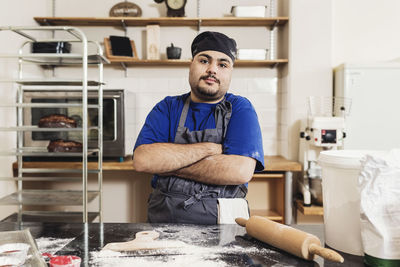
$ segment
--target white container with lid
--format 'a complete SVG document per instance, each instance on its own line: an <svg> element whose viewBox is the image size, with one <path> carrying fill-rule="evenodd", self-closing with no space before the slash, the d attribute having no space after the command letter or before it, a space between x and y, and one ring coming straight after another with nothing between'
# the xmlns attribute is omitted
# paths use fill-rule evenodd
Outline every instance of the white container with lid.
<svg viewBox="0 0 400 267"><path fill-rule="evenodd" d="M265 60L267 57L267 53L268 49L238 49L237 54L237 59L244 60Z"/></svg>
<svg viewBox="0 0 400 267"><path fill-rule="evenodd" d="M267 6L232 6L231 11L232 15L236 17L265 17L266 10Z"/></svg>
<svg viewBox="0 0 400 267"><path fill-rule="evenodd" d="M321 152L318 161L322 168L322 180L325 234L325 243L333 248L349 254L358 255L363 255L360 224L360 194L358 188L358 179L361 167L360 159L367 154L383 153L378 151L356 150L332 150Z"/></svg>

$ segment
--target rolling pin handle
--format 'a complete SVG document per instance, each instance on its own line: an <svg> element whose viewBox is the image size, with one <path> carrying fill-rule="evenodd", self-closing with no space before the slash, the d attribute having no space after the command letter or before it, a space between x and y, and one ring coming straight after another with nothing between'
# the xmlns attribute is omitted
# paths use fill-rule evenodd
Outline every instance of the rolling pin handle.
<svg viewBox="0 0 400 267"><path fill-rule="evenodd" d="M235 219L236 223L240 225L241 226L246 227L246 224L248 220L244 218L238 217L240 218L237 218Z"/></svg>
<svg viewBox="0 0 400 267"><path fill-rule="evenodd" d="M309 252L312 254L316 254L326 259L337 262L343 263L344 261L343 257L340 254L333 250L326 248L320 246L315 244L310 244L309 248Z"/></svg>

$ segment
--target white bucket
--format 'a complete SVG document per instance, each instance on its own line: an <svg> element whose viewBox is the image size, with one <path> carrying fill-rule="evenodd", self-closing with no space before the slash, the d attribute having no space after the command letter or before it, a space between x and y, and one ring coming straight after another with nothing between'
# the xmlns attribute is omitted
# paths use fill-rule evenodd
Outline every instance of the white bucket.
<svg viewBox="0 0 400 267"><path fill-rule="evenodd" d="M325 242L328 246L346 253L357 255L363 255L360 224L360 194L358 188L358 178L360 171L361 165L360 161L363 156L371 153L371 151L353 150L331 150L321 152L318 161L322 168L322 180L325 234Z"/></svg>

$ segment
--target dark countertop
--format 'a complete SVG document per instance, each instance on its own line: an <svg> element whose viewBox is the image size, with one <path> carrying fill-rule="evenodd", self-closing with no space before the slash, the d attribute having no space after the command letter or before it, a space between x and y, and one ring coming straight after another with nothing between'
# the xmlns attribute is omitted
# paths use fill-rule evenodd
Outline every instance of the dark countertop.
<svg viewBox="0 0 400 267"><path fill-rule="evenodd" d="M82 266L152 266L204 266L311 266L364 266L362 257L340 253L345 259L344 264L329 262L325 262L319 257L313 262L304 260L267 245L248 236L244 228L237 225L215 225L211 226L193 225L163 224L103 223L104 224L94 223L85 224L79 223L47 223L25 222L21 224L16 223L2 222L0 226L0 231L22 230L28 228L43 252L43 248L40 244L44 240L64 239L68 241L52 252L58 255L76 255L82 258ZM134 239L136 232L154 229L160 233L159 240L179 240L191 245L189 249L182 250L172 249L167 251L162 250L139 252L105 254L99 250L106 244L112 242L122 242ZM317 235L323 243L323 225L295 225L299 229Z"/></svg>

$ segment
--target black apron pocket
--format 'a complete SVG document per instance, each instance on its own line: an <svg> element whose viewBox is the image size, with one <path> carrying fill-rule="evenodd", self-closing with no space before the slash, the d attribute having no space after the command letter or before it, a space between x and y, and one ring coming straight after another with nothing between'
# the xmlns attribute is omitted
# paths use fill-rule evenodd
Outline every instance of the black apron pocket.
<svg viewBox="0 0 400 267"><path fill-rule="evenodd" d="M163 223L174 222L174 217L175 217L173 213L174 211L173 199L156 189L155 191L150 194L148 202L148 222L151 223Z"/></svg>
<svg viewBox="0 0 400 267"><path fill-rule="evenodd" d="M203 198L195 202L188 207L184 208L184 204L182 201L179 206L175 212L176 217L179 223L197 224L201 224L210 225L217 224L218 214L218 209L217 205L218 201L217 198Z"/></svg>

